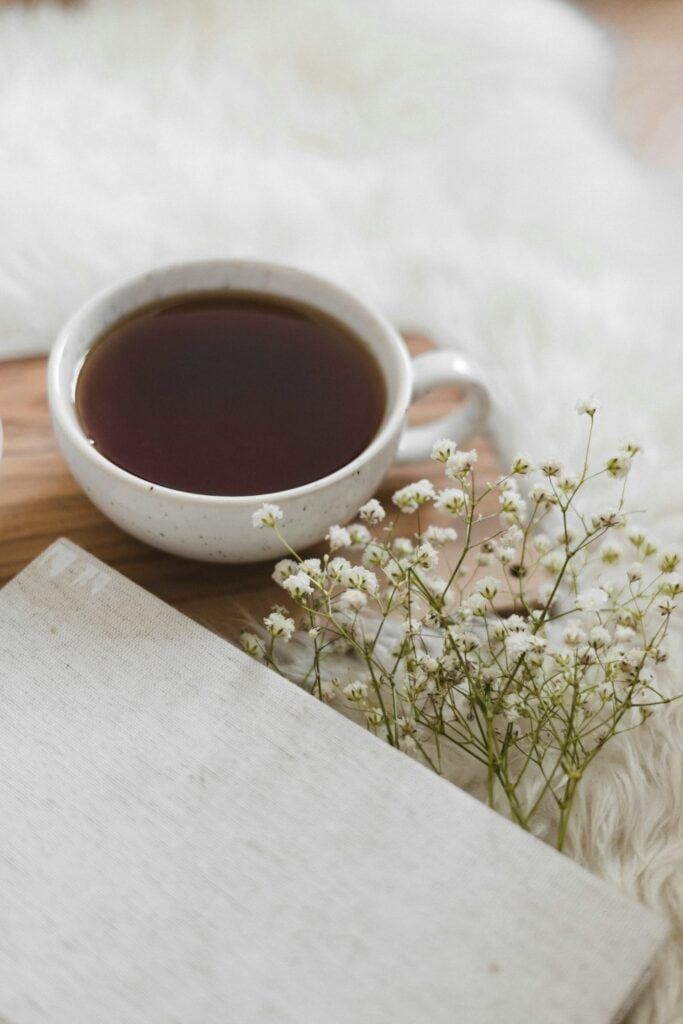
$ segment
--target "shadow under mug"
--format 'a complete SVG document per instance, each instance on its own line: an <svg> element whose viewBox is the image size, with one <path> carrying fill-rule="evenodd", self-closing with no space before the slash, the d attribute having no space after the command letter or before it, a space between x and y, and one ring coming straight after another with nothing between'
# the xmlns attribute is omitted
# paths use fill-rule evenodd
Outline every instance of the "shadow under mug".
<svg viewBox="0 0 683 1024"><path fill-rule="evenodd" d="M146 543L176 555L207 561L235 563L278 558L285 552L273 531L252 528L252 515L265 501L279 505L284 514L282 529L290 544L299 551L322 539L331 523L347 523L373 494L391 463L420 461L428 457L434 441L447 436L462 444L485 425L489 404L487 389L473 366L459 353L441 350L410 359L400 335L381 314L340 287L310 273L279 264L233 259L191 262L159 268L117 284L91 298L65 325L52 347L48 367L48 397L55 435L73 474L93 503L118 526ZM316 309L341 322L367 346L380 366L386 388L386 409L378 431L364 451L346 465L324 478L285 491L247 496L214 496L176 490L142 479L109 461L90 444L81 426L75 406L75 383L85 355L102 333L121 318L155 301L198 291L228 291L232 289L295 301ZM406 427L406 417L410 404L438 387L456 385L464 394L464 401L447 416L424 425Z"/></svg>

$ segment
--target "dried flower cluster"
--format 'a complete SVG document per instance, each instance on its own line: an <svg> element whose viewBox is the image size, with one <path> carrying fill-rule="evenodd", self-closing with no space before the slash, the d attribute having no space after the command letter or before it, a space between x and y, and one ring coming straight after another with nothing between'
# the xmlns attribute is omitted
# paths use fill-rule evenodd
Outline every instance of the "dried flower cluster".
<svg viewBox="0 0 683 1024"><path fill-rule="evenodd" d="M275 566L274 578L299 608L299 629L284 607L275 608L265 620L265 635L242 634L244 650L287 675L285 645L304 634L311 656L304 682L313 695L341 706L394 746L419 758L440 774L453 776L454 752L469 754L485 768L489 806L504 806L519 825L531 830L541 809L555 806L556 844L562 849L576 789L590 763L610 739L643 723L657 706L670 700L657 687L657 667L667 658L663 643L681 586L676 552L660 552L639 527L631 525L625 511L625 489L638 444L627 442L597 471L588 467L596 405L590 400L576 407L589 420L585 457L579 473L569 473L552 457L534 466L527 455L517 455L507 475L479 489L475 481L477 452L459 450L450 439L435 444L432 456L441 465L449 485L437 491L428 479L412 483L393 494L393 515L374 498L360 509L358 522L328 529L329 553L322 558L302 558L294 552ZM582 502L592 479L612 477L617 492L613 506L588 512ZM280 526L282 512L274 505L264 505L254 517L255 527L273 529L286 545ZM415 536L402 536L398 531L403 513L418 515ZM444 524L419 527L427 505L439 512ZM483 514L494 492L498 494L498 509Z"/></svg>

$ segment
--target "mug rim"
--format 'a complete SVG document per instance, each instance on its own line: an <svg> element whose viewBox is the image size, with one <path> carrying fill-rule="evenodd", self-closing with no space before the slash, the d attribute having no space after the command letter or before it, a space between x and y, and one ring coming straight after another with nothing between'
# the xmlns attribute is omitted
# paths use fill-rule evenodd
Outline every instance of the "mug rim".
<svg viewBox="0 0 683 1024"><path fill-rule="evenodd" d="M360 299L340 285L314 273L283 262L233 258L215 258L170 263L124 278L96 292L72 314L60 330L51 349L48 362L47 387L50 411L81 454L120 482L146 492L152 490L170 500L212 505L249 506L255 503L277 502L304 496L313 490L333 484L353 473L385 447L392 435L402 429L412 390L411 360L396 329L378 309L364 299ZM65 389L60 382L60 368L81 323L100 306L140 285L186 269L197 271L238 267L257 273L297 278L313 288L321 289L339 298L347 309L351 307L370 319L390 345L399 370L398 393L380 428L367 446L352 460L330 474L289 489L244 495L219 495L176 489L136 475L108 459L89 443L78 419L72 395L82 361ZM149 303L132 305L119 315L124 318ZM86 352L90 351L98 334L89 339ZM317 302L307 298L304 302L319 310ZM286 281L282 286L282 297L287 297ZM386 384L386 370L380 363L380 368ZM337 317L346 326L346 317Z"/></svg>

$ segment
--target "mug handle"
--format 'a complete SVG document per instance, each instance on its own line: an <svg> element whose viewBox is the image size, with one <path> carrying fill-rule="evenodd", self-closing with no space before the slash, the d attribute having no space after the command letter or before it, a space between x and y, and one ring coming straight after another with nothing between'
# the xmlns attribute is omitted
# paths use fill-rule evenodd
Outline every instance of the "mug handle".
<svg viewBox="0 0 683 1024"><path fill-rule="evenodd" d="M463 443L481 430L485 425L490 405L489 394L478 370L462 355L454 351L440 350L418 356L413 361L413 377L412 402L416 401L440 387L455 385L465 392L465 401L446 416L422 425L406 427L401 438L396 458L397 463L421 462L429 458L434 443L442 438L450 438L459 444Z"/></svg>

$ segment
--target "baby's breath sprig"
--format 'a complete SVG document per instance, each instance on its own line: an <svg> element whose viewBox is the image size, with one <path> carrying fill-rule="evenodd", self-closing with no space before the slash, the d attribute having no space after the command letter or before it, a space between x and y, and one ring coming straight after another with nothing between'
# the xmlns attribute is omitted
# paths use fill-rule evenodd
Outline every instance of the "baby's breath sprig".
<svg viewBox="0 0 683 1024"><path fill-rule="evenodd" d="M374 497L360 509L357 523L329 526L328 551L322 558L303 558L285 543L281 509L268 503L253 515L254 527L273 530L292 554L275 566L273 577L300 609L299 623L280 606L264 619L265 634L243 633L243 649L366 725L369 730L456 782L460 753L481 764L489 806L505 810L524 829L540 831L540 814L554 808L555 844L563 849L576 792L590 764L610 740L643 724L657 706L669 702L657 674L667 656L664 640L682 588L677 552L663 551L626 514L625 489L639 445L628 440L597 470L588 464L597 405L592 398L576 405L589 427L581 469L572 473L552 456L534 464L527 454L516 455L508 473L479 490L475 485L476 451L459 451L452 439L439 440L432 453L448 483L440 489L424 478L394 492L392 514ZM596 478L614 482L616 493L612 506L588 510L583 502ZM418 514L418 533L404 537L398 529L403 514ZM428 506L444 521L419 527ZM489 511L497 494L498 511ZM295 646L299 659L287 655Z"/></svg>

